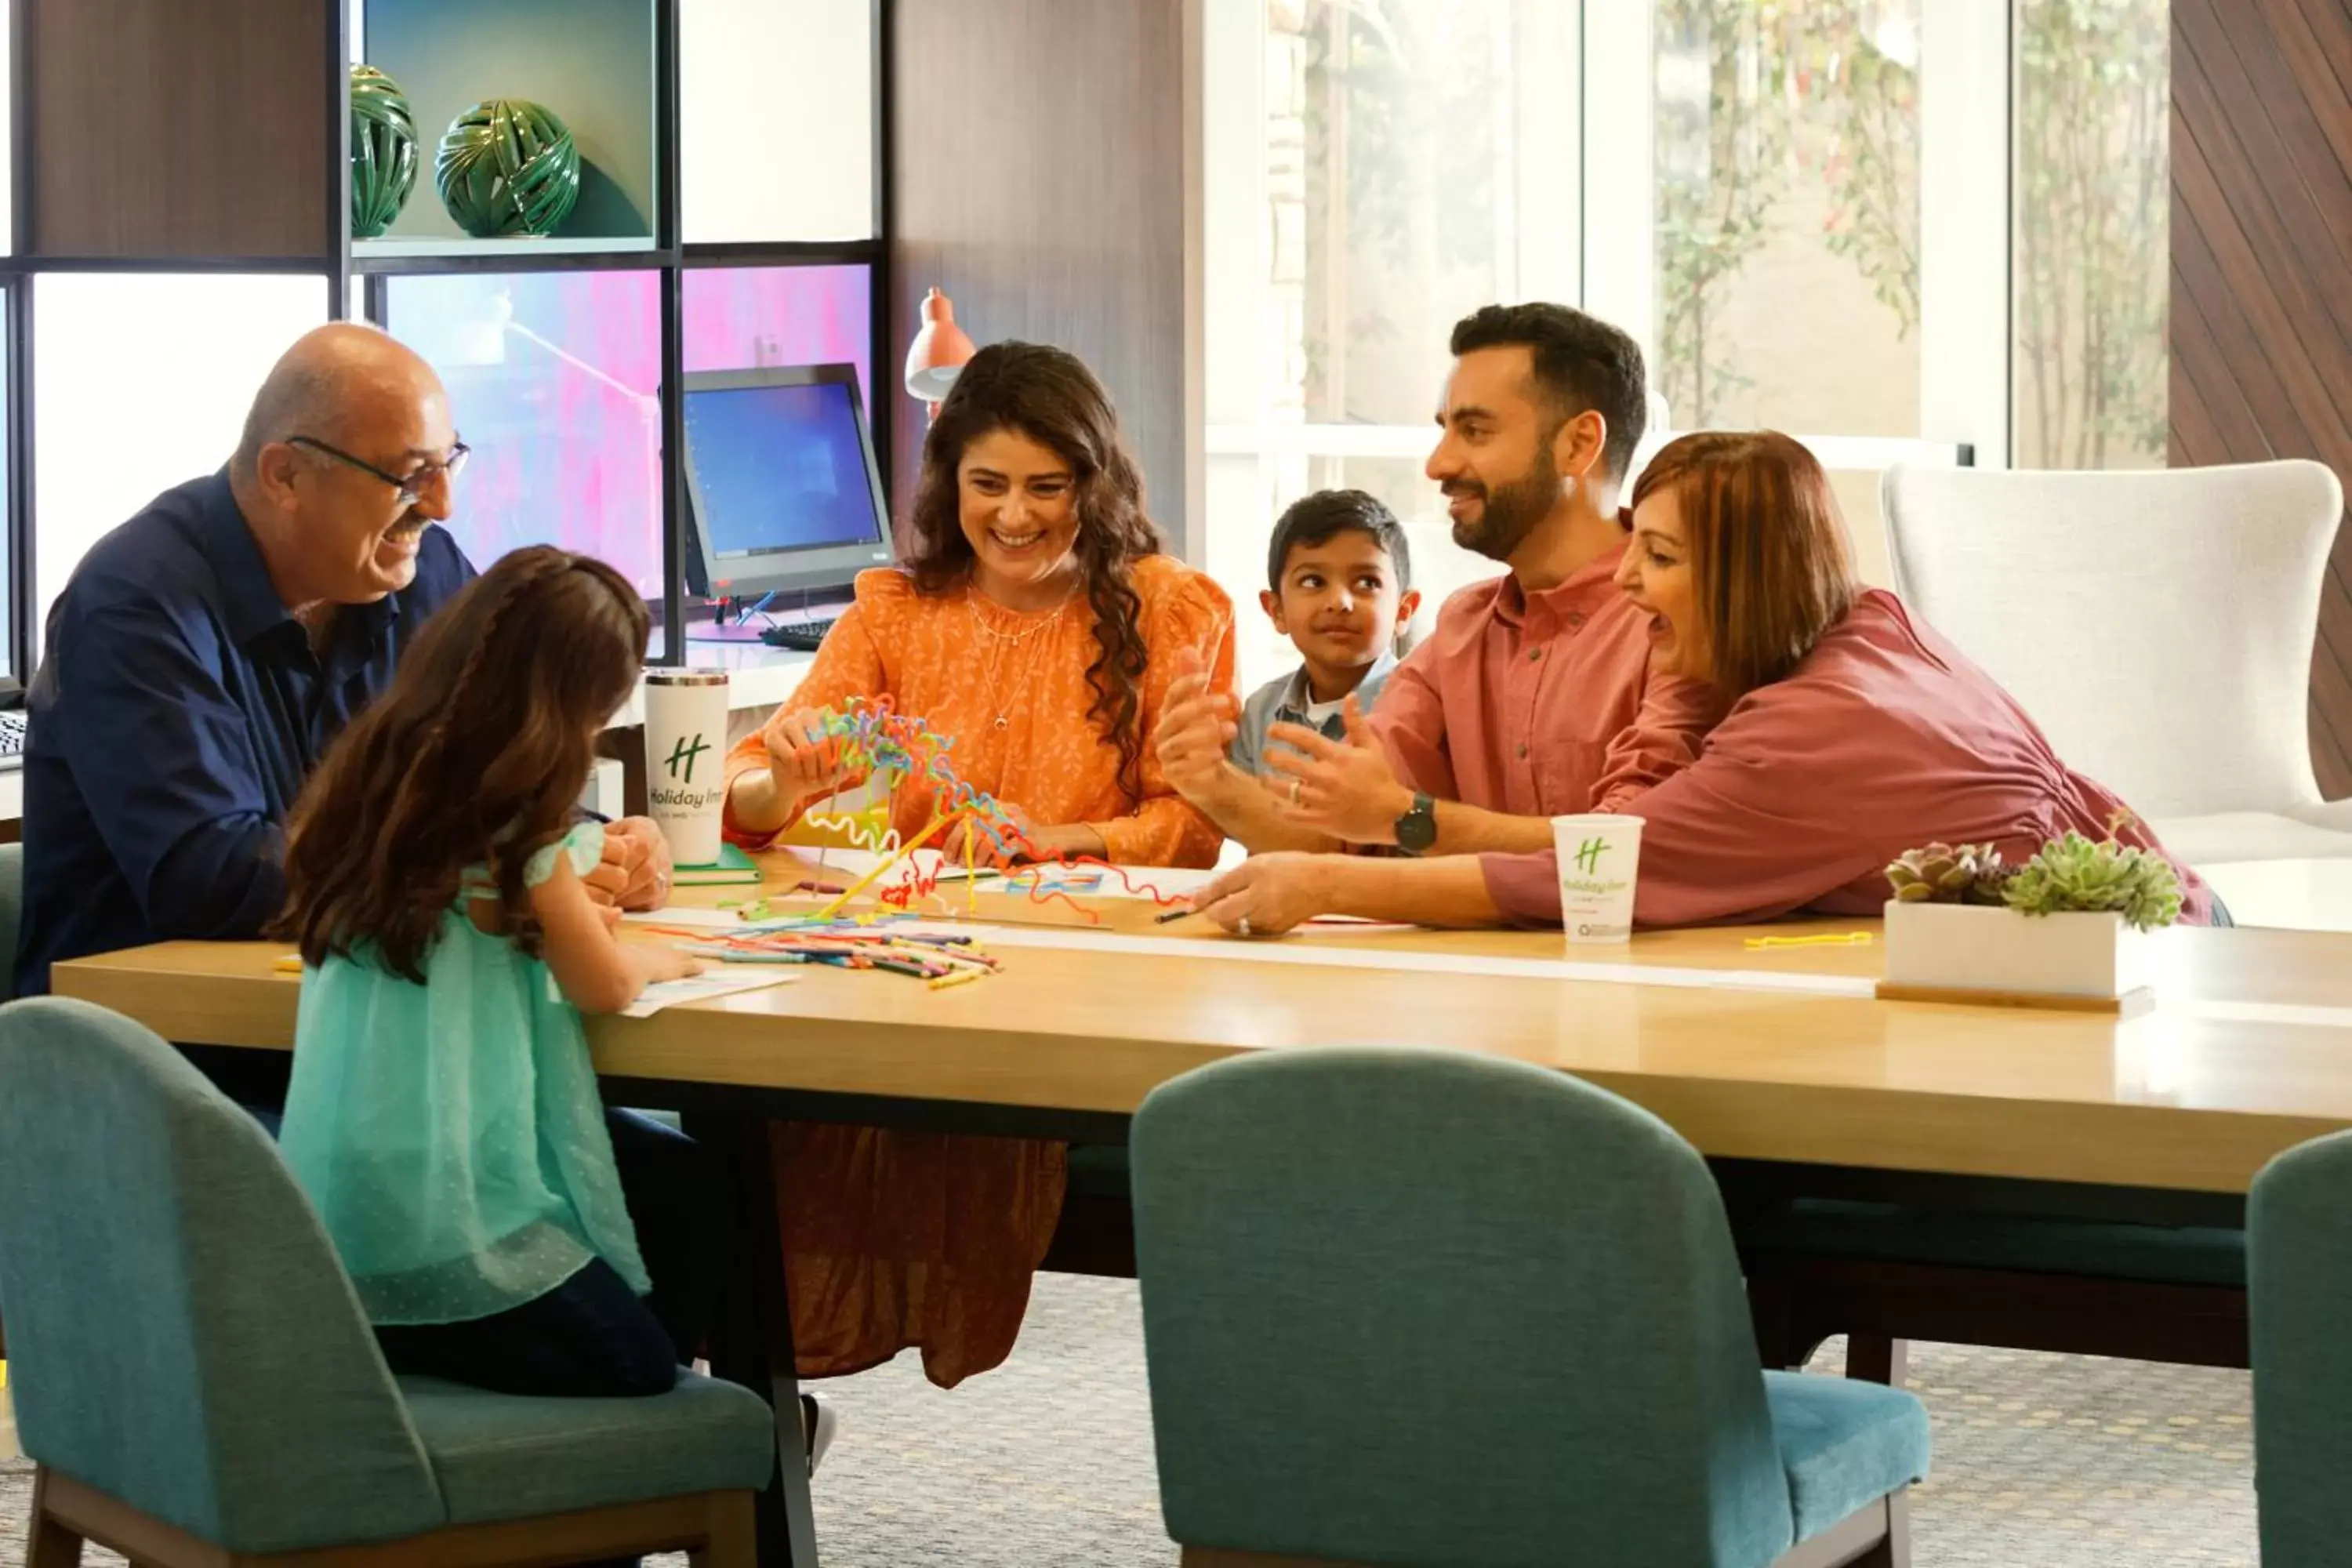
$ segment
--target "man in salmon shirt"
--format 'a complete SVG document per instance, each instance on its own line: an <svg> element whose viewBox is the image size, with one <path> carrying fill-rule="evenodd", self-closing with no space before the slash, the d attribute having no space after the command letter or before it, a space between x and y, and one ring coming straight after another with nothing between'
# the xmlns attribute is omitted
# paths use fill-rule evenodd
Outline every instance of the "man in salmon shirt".
<svg viewBox="0 0 2352 1568"><path fill-rule="evenodd" d="M1263 794L1218 811L1210 803L1234 799L1226 749L1240 718L1232 696L1208 693L1197 675L1178 681L1155 739L1165 776L1228 832L1263 848L1391 847L1411 855L1537 851L1551 846L1551 816L1612 809L1691 763L1722 704L1706 686L1651 671L1649 622L1612 584L1628 540L1618 502L1645 419L1644 366L1638 344L1612 326L1563 305L1486 306L1455 325L1450 346L1455 358L1437 417L1442 434L1425 468L1448 499L1454 542L1508 566L1508 574L1459 591L1444 605L1433 634L1398 667L1370 717L1349 705L1346 739L1334 741L1303 726L1276 725Z"/></svg>

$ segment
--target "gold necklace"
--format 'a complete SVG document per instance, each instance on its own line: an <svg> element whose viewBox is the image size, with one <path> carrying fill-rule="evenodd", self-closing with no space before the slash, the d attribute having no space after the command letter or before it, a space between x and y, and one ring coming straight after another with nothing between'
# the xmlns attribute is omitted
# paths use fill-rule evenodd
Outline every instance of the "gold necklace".
<svg viewBox="0 0 2352 1568"><path fill-rule="evenodd" d="M992 645L987 674L987 697L982 706L995 710L991 727L1000 732L1009 727L1008 704L999 702L1002 666L1008 648L1015 649L1035 633L1059 622L1076 596L1076 585L1053 610L1018 632L1008 632L990 625L980 611L978 589L967 586L967 606L978 632Z"/></svg>

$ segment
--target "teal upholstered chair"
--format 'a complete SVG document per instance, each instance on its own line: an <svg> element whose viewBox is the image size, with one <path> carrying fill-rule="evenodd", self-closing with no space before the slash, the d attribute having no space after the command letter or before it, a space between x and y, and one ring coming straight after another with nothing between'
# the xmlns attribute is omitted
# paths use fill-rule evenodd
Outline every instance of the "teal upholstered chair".
<svg viewBox="0 0 2352 1568"><path fill-rule="evenodd" d="M753 1498L775 1463L771 1411L745 1389L686 1374L672 1393L640 1400L520 1398L389 1373L323 1230L262 1130L167 1045L136 1024L81 1002L41 997L0 1008L0 1291L11 1329L11 1384L23 1448L37 1464L28 1568L75 1562L86 1538L155 1568L236 1568L299 1552L307 1568L337 1563L556 1563L684 1548L698 1565L751 1563Z"/></svg>
<svg viewBox="0 0 2352 1568"><path fill-rule="evenodd" d="M2346 1326L2352 1310L2352 1133L2340 1133L2301 1145L2275 1158L2254 1180L2248 1204L2249 1279L2260 1557L2264 1568L2315 1568L2344 1563L2352 1536L2352 1491L2344 1485L2348 1458L2352 1460L2352 1338Z"/></svg>
<svg viewBox="0 0 2352 1568"><path fill-rule="evenodd" d="M1866 1382L1760 1371L1727 1226L1709 1173L1696 1152L1654 1116L1590 1085L1528 1066L1455 1053L1338 1048L1234 1059L1190 1074L1154 1091L1134 1119L1130 1143L1137 1247L1164 1517L1189 1565L1328 1563L1445 1565L1666 1564L1733 1568L1904 1561L1906 1487L1929 1465L1929 1424L1912 1395Z"/></svg>
<svg viewBox="0 0 2352 1568"><path fill-rule="evenodd" d="M0 1004L13 998L15 963L21 924L23 906L23 847L21 843L0 844Z"/></svg>

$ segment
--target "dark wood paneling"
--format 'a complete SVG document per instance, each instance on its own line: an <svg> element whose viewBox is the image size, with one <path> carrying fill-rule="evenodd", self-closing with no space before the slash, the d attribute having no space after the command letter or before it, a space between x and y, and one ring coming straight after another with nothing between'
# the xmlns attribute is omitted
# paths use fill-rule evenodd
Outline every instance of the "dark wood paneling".
<svg viewBox="0 0 2352 1568"><path fill-rule="evenodd" d="M943 289L976 343L1015 338L1057 344L1083 357L1109 388L1146 478L1151 514L1180 550L1184 524L1184 182L1181 0L895 0L892 361L877 371L893 387L927 289ZM922 412L898 394L894 486L902 514L918 470Z"/></svg>
<svg viewBox="0 0 2352 1568"><path fill-rule="evenodd" d="M329 0L16 0L25 9L25 107L19 124L30 138L29 231L19 243L37 255L78 258L320 258L329 251L327 96L339 88L328 68Z"/></svg>
<svg viewBox="0 0 2352 1568"><path fill-rule="evenodd" d="M2172 0L2170 458L2176 466L2259 460L2276 457L2312 458L2352 477L2352 0ZM2352 520L2347 520L2323 592L2314 665L2311 715L2315 768L2329 797L2352 796Z"/></svg>

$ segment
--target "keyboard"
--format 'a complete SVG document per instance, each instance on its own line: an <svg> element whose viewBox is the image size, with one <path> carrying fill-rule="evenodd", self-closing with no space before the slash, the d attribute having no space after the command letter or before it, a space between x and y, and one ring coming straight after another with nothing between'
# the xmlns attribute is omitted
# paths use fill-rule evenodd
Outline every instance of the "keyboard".
<svg viewBox="0 0 2352 1568"><path fill-rule="evenodd" d="M27 732L27 716L22 710L0 710L0 759L20 758L26 747Z"/></svg>
<svg viewBox="0 0 2352 1568"><path fill-rule="evenodd" d="M761 630L761 640L768 646L800 651L815 651L836 621L833 617L771 626Z"/></svg>

